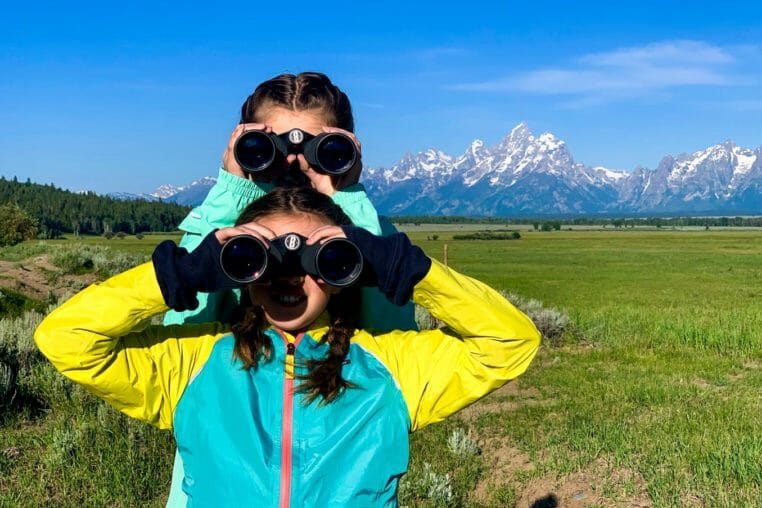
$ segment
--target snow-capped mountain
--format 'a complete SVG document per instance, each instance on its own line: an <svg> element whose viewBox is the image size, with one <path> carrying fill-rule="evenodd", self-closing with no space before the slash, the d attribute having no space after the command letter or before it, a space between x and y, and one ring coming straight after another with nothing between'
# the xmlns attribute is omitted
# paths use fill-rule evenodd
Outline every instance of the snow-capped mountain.
<svg viewBox="0 0 762 508"><path fill-rule="evenodd" d="M535 136L523 122L516 127L501 141L491 148L478 138L458 157L433 148L417 154L406 153L392 168L364 168L362 180L379 212L388 215L471 215L504 216L612 214L691 213L762 213L762 145L754 150L737 146L731 140L694 153L664 157L656 169L638 168L630 172L587 166L574 160L565 142L548 132ZM187 205L198 205L217 179L206 177L184 187L162 186L153 193L154 197Z"/></svg>
<svg viewBox="0 0 762 508"><path fill-rule="evenodd" d="M209 176L197 180L186 186L182 186L178 187L170 185L162 185L150 195L158 199L183 205L195 206L201 203L206 196L210 188L216 183L217 178Z"/></svg>
<svg viewBox="0 0 762 508"><path fill-rule="evenodd" d="M581 214L598 212L601 203L616 200L618 182L627 174L600 168L589 168L574 161L564 142L547 133L535 137L525 124L519 124L500 144L488 149L481 140L475 140L461 156L453 157L433 149L415 156L409 154L398 164L387 170L370 170L365 172L363 180L381 213L396 215L447 214L460 215L504 215L527 214Z"/></svg>
<svg viewBox="0 0 762 508"><path fill-rule="evenodd" d="M129 193L125 192L114 192L106 194L106 196L117 200L122 200L127 201L136 200L155 201L158 199L151 194L144 193L136 194Z"/></svg>
<svg viewBox="0 0 762 508"><path fill-rule="evenodd" d="M680 211L701 211L731 209L746 211L760 209L762 194L758 191L762 185L762 165L760 155L761 147L755 151L737 146L731 141L690 154L664 157L655 171L639 168L634 171L620 194L621 204L626 208L643 210Z"/></svg>
<svg viewBox="0 0 762 508"><path fill-rule="evenodd" d="M739 147L730 141L690 154L664 157L656 169L637 168L631 172L588 166L575 162L565 143L548 132L535 137L525 124L519 124L496 146L487 149L481 140L474 141L461 156L455 158L432 149L417 155L407 154L402 161L388 170L376 169L364 172L364 182L381 213L396 215L442 214L447 215L542 215L608 213L641 213L762 212L762 147L755 150ZM427 178L427 172L437 173Z"/></svg>
<svg viewBox="0 0 762 508"><path fill-rule="evenodd" d="M174 186L170 184L164 184L157 188L154 192L150 193L151 196L157 199L165 200L173 196L182 191L185 187L180 187Z"/></svg>

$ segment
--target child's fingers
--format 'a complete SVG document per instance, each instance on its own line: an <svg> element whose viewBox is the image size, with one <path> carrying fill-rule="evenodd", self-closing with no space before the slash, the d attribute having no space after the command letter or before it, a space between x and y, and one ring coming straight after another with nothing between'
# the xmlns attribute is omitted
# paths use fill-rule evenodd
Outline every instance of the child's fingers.
<svg viewBox="0 0 762 508"><path fill-rule="evenodd" d="M274 232L268 228L255 222L251 222L239 226L224 228L217 231L216 234L217 239L221 244L235 236L244 235L252 236L263 242L265 246L269 246L269 240L276 236Z"/></svg>
<svg viewBox="0 0 762 508"><path fill-rule="evenodd" d="M337 226L324 226L319 228L312 232L306 242L309 246L332 238L346 238L346 236L341 228Z"/></svg>
<svg viewBox="0 0 762 508"><path fill-rule="evenodd" d="M229 138L228 143L223 153L222 160L223 169L232 174L245 178L246 175L235 158L234 153L234 147L239 137L245 132L251 130L258 130L268 132L268 128L265 124L257 123L248 123L244 124L238 124L233 130Z"/></svg>
<svg viewBox="0 0 762 508"><path fill-rule="evenodd" d="M332 133L340 133L345 135L349 137L353 141L356 146L359 155L361 155L362 148L361 143L354 133L340 128L334 127L323 126L322 128L323 132Z"/></svg>

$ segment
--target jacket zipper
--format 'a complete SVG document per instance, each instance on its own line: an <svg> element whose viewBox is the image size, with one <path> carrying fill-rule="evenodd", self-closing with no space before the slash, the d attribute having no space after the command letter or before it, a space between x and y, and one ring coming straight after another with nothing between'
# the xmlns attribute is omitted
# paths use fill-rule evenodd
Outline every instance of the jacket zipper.
<svg viewBox="0 0 762 508"><path fill-rule="evenodd" d="M283 407L283 419L281 441L281 464L280 487L280 508L289 508L291 495L292 471L293 425L294 374L295 366L295 354L296 348L303 335L303 332L295 337L279 332L285 343L286 348L284 382Z"/></svg>

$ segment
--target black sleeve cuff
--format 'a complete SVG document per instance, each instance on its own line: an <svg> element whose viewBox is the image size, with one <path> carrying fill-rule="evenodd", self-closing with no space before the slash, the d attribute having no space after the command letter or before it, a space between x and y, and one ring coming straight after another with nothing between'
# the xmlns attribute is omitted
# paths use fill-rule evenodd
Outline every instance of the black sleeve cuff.
<svg viewBox="0 0 762 508"><path fill-rule="evenodd" d="M365 266L362 278L362 284L369 286L377 286L382 293L392 302L397 305L403 305L410 300L415 286L429 272L431 265L431 260L420 248L412 244L406 235L399 233L382 237L376 236L361 228L347 226L342 228L348 239L354 243L360 249L365 262Z"/></svg>
<svg viewBox="0 0 762 508"><path fill-rule="evenodd" d="M205 292L211 292L223 289L228 289L240 286L225 275L221 268L219 260L222 246L212 230L204 239L191 253L169 241L164 241L157 246L152 255L152 260L159 285L166 304L171 308L177 311L191 310L197 308L199 304L196 294L200 291Z"/></svg>
<svg viewBox="0 0 762 508"><path fill-rule="evenodd" d="M196 309L199 304L196 294L196 290L186 287L178 270L178 261L183 257L188 255L187 249L179 248L172 240L167 240L160 243L155 249L152 255L152 259L158 283L167 306L176 311L182 311Z"/></svg>

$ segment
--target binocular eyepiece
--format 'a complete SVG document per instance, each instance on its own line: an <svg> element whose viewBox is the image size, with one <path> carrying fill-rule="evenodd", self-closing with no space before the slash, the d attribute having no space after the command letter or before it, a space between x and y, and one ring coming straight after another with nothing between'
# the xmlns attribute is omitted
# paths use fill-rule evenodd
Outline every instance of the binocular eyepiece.
<svg viewBox="0 0 762 508"><path fill-rule="evenodd" d="M293 232L270 240L269 249L256 237L248 235L238 235L227 240L223 246L220 255L220 264L223 271L231 280L243 284L271 279L278 276L300 275L307 274L317 277L334 287L344 287L352 285L359 277L363 268L363 257L356 245L345 238L335 238L311 245L306 245L306 238Z"/></svg>
<svg viewBox="0 0 762 508"><path fill-rule="evenodd" d="M258 130L247 131L239 136L234 145L234 157L243 170L249 173L259 173L281 163L287 155L302 153L310 166L317 170L330 175L341 175L356 167L361 161L353 140L344 134L338 133L324 133L314 136L299 129L295 129L279 135Z"/></svg>

